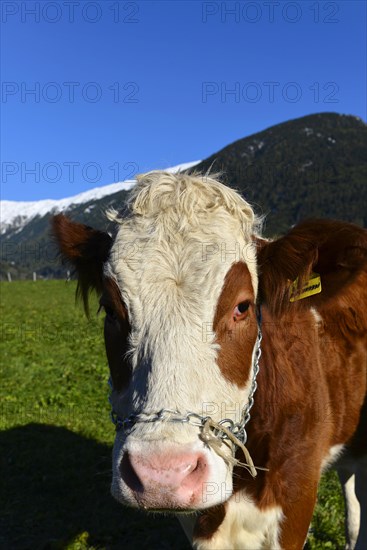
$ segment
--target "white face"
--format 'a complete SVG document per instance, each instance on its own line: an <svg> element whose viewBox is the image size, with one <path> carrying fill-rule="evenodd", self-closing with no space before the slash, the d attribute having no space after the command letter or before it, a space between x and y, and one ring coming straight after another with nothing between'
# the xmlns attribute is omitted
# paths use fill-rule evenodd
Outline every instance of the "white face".
<svg viewBox="0 0 367 550"><path fill-rule="evenodd" d="M256 323L254 308L257 286L254 245L246 238L239 221L223 209L205 213L199 224L187 224L178 231L174 219L134 216L122 221L111 254L107 275L119 290L128 321L128 334L123 351L131 369L123 384L112 392L112 405L121 419L132 413L157 413L162 409L173 409L181 413L194 412L204 417L210 415L216 422L226 417L239 422L242 409L247 401L251 376L252 355L256 337ZM117 432L114 449L112 492L117 499L133 506L158 509L196 509L209 507L228 499L232 492L232 473L230 465L202 440L200 427L185 423L162 422L142 423L138 422L130 433ZM236 353L237 337L247 336L246 356L239 360L244 363L231 366L231 361L238 362ZM109 339L122 321L107 321L106 346ZM223 442L220 453L231 457L231 448ZM235 308L240 303L248 304L249 310L243 314ZM240 269L248 274L239 279L236 274Z"/></svg>

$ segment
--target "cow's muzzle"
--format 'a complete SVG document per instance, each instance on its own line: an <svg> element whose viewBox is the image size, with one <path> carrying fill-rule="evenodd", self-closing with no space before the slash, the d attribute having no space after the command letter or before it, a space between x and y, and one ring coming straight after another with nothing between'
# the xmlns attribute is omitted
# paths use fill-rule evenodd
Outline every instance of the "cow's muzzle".
<svg viewBox="0 0 367 550"><path fill-rule="evenodd" d="M171 449L167 452L150 454L145 456L137 452L124 451L119 468L122 482L130 489L139 507L154 509L185 509L200 506L202 498L203 488L208 475L208 465L204 453L186 451Z"/></svg>

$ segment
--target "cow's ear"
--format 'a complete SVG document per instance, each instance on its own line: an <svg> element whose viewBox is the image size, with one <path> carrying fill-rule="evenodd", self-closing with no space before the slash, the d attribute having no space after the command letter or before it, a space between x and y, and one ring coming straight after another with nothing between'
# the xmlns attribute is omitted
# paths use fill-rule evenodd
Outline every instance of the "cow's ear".
<svg viewBox="0 0 367 550"><path fill-rule="evenodd" d="M103 276L103 267L108 258L112 244L112 239L108 234L79 223L74 222L61 213L52 218L51 222L52 226L52 233L56 241L61 257L72 265L77 270L78 280L77 295L82 298L86 313L88 314L88 298L90 291L94 290L100 293L102 292Z"/></svg>
<svg viewBox="0 0 367 550"><path fill-rule="evenodd" d="M267 304L274 314L279 314L291 307L306 307L312 305L319 305L331 299L340 294L345 286L351 283L362 269L367 269L367 230L350 223L328 220L308 220L294 227L284 236L273 241L258 240L256 244L258 249L259 285L259 291L260 301ZM298 291L307 283L312 272L320 274L322 292L294 302L290 302L291 284L297 280Z"/></svg>

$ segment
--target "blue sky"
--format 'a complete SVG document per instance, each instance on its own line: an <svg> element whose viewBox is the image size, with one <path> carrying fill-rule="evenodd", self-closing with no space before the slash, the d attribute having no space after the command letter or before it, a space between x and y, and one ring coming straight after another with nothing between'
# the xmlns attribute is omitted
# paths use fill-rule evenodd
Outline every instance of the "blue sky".
<svg viewBox="0 0 367 550"><path fill-rule="evenodd" d="M321 111L332 111L366 117L366 3L361 1L320 2L254 1L249 2L153 1L129 2L119 1L7 1L1 2L2 38L1 154L2 158L1 199L29 200L66 197L94 187L124 179L135 173L204 158L236 140L286 120Z"/></svg>

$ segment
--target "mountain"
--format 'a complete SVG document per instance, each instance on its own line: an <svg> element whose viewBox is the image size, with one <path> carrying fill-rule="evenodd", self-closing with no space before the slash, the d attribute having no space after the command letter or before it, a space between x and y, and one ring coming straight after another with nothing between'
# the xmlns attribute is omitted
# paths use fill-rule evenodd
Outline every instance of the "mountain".
<svg viewBox="0 0 367 550"><path fill-rule="evenodd" d="M58 212L70 209L73 205L84 204L103 197L104 196L113 194L121 190L129 190L134 183L134 180L129 180L112 184L92 189L74 196L59 200L49 199L34 201L19 201L1 200L0 234L3 234L9 231L19 231L33 219L37 217L42 217L51 212Z"/></svg>
<svg viewBox="0 0 367 550"><path fill-rule="evenodd" d="M0 235L10 231L19 231L34 218L44 216L51 212L54 213L69 210L76 205L90 203L108 195L112 195L118 192L128 190L135 184L135 180L125 180L125 181L95 188L67 198L58 200L53 199L49 199L34 201L14 201L4 200L0 201ZM169 172L174 172L187 169L198 164L199 160L194 162L182 164L165 169Z"/></svg>
<svg viewBox="0 0 367 550"><path fill-rule="evenodd" d="M226 183L240 191L253 206L258 213L266 215L265 224L265 233L269 236L283 233L292 225L303 219L314 217L336 218L352 222L367 227L367 126L362 120L354 116L341 115L334 113L322 113L307 116L283 123L233 143L198 164L195 169L205 172L209 170L213 172L222 171Z"/></svg>
<svg viewBox="0 0 367 550"><path fill-rule="evenodd" d="M288 121L234 142L199 163L190 163L169 169L173 171L178 169L214 173L221 171L223 181L240 191L260 215L265 215L265 234L269 236L283 233L292 225L307 217L324 217L344 219L367 227L367 125L358 117L333 113L320 113ZM30 203L11 201L1 201L1 233L0 238L2 253L0 276L5 279L9 271L14 278L31 276L33 271L44 277L65 277L66 268L60 265L55 256L55 250L49 238L49 219L52 214L63 210L74 219L104 230L113 230L104 216L105 209L112 207L119 209L124 205L133 181L129 181L97 188L67 199L56 201L37 201Z"/></svg>

